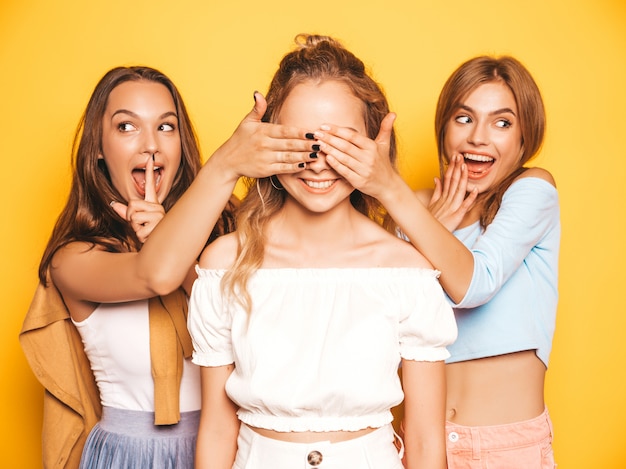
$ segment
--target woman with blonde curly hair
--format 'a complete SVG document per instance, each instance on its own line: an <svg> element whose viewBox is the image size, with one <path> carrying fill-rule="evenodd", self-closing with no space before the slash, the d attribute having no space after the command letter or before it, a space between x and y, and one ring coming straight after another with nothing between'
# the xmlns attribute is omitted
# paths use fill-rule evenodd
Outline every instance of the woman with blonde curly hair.
<svg viewBox="0 0 626 469"><path fill-rule="evenodd" d="M432 265L407 242L399 239L378 201L359 192L327 165L325 153L315 146L317 157L299 172L251 180L237 216L238 231L222 237L203 251L190 301L189 327L194 345L193 361L201 366L202 405L197 452L198 467L227 468L289 468L296 467L401 469L401 455L396 448L390 409L406 398L406 460L409 468L445 469L444 419L445 397L444 360L449 356L446 348L456 337L456 325ZM266 121L300 128L317 129L313 136L319 140L331 123L345 130L345 151L393 161L396 153L393 118L382 90L365 71L364 63L331 37L302 35L297 38L297 48L283 57L267 95ZM402 386L396 370L401 361L403 368Z"/></svg>

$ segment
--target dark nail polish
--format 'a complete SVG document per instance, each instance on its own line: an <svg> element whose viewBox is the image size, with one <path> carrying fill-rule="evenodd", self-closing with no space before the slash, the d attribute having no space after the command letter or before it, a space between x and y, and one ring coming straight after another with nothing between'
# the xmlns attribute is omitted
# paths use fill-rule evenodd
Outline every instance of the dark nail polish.
<svg viewBox="0 0 626 469"><path fill-rule="evenodd" d="M320 151L320 146L319 144L315 144L313 145L312 146L312 150L315 151Z"/></svg>
<svg viewBox="0 0 626 469"><path fill-rule="evenodd" d="M155 156L153 152L152 157L152 161L155 162Z"/></svg>
<svg viewBox="0 0 626 469"><path fill-rule="evenodd" d="M298 166L300 168L305 168L306 164L302 162L303 163L299 163Z"/></svg>
<svg viewBox="0 0 626 469"><path fill-rule="evenodd" d="M253 93L253 98L256 103L257 100L256 95L258 91L255 90Z"/></svg>
<svg viewBox="0 0 626 469"><path fill-rule="evenodd" d="M315 139L314 134L312 133L306 133L305 136L306 139L310 139L311 140Z"/></svg>
<svg viewBox="0 0 626 469"><path fill-rule="evenodd" d="M313 152L309 154L309 157L312 159L314 159L318 158L318 154L315 152Z"/></svg>

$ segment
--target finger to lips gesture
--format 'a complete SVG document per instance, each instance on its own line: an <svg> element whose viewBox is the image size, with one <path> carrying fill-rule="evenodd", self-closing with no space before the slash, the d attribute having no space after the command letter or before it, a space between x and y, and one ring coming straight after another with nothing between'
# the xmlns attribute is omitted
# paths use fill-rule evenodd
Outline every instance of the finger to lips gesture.
<svg viewBox="0 0 626 469"><path fill-rule="evenodd" d="M326 155L326 160L331 167L354 187L362 192L379 199L384 193L390 179L396 172L389 159L391 135L396 115L390 112L383 120L378 135L374 141L352 129L328 124L321 125L321 130L315 133L315 137L320 143L320 148Z"/></svg>
<svg viewBox="0 0 626 469"><path fill-rule="evenodd" d="M165 210L158 200L156 181L154 170L155 166L154 155L150 155L146 164L145 173L144 199L131 199L127 205L117 202L112 202L112 207L119 215L130 223L140 242L144 243L157 225L165 215Z"/></svg>
<svg viewBox="0 0 626 469"><path fill-rule="evenodd" d="M428 207L431 213L451 232L458 227L467 211L471 209L478 195L477 188L471 188L468 183L468 171L461 155L455 154L450 158L450 162L444 176L443 185L439 178L435 178L435 188Z"/></svg>
<svg viewBox="0 0 626 469"><path fill-rule="evenodd" d="M313 133L299 128L261 122L267 108L267 102L261 93L254 92L255 104L250 113L244 118L228 141L224 143L218 151L228 153L227 163L230 170L235 172L234 177L245 176L259 178L278 174L294 172L302 170L306 164L318 156L313 151Z"/></svg>

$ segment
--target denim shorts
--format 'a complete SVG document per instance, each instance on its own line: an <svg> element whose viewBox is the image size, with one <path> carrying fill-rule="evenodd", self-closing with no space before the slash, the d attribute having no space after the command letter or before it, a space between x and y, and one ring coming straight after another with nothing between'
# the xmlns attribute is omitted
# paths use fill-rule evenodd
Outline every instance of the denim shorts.
<svg viewBox="0 0 626 469"><path fill-rule="evenodd" d="M448 469L552 469L556 467L552 448L553 430L547 408L541 415L530 420L502 425L469 427L455 424L451 422L446 422L446 438Z"/></svg>
<svg viewBox="0 0 626 469"><path fill-rule="evenodd" d="M283 441L265 437L257 433L242 422L239 433L237 454L233 469L404 469L394 442L394 435L393 427L389 424L363 436L349 440L335 443L324 441L312 443L296 443Z"/></svg>

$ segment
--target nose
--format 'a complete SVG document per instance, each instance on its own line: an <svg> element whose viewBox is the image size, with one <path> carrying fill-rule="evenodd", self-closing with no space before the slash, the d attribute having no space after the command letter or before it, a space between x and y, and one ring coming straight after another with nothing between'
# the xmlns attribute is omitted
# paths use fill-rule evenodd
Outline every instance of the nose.
<svg viewBox="0 0 626 469"><path fill-rule="evenodd" d="M326 159L326 155L323 153L318 151L317 153L318 157L307 164L307 168L312 171L318 174L325 170L331 169L329 165L327 164Z"/></svg>
<svg viewBox="0 0 626 469"><path fill-rule="evenodd" d="M487 144L489 140L488 135L488 130L485 125L478 123L472 127L470 134L469 132L468 141L475 145L483 145Z"/></svg>
<svg viewBox="0 0 626 469"><path fill-rule="evenodd" d="M148 154L154 154L158 152L159 145L158 144L158 132L155 130L145 130L143 134L142 152Z"/></svg>

